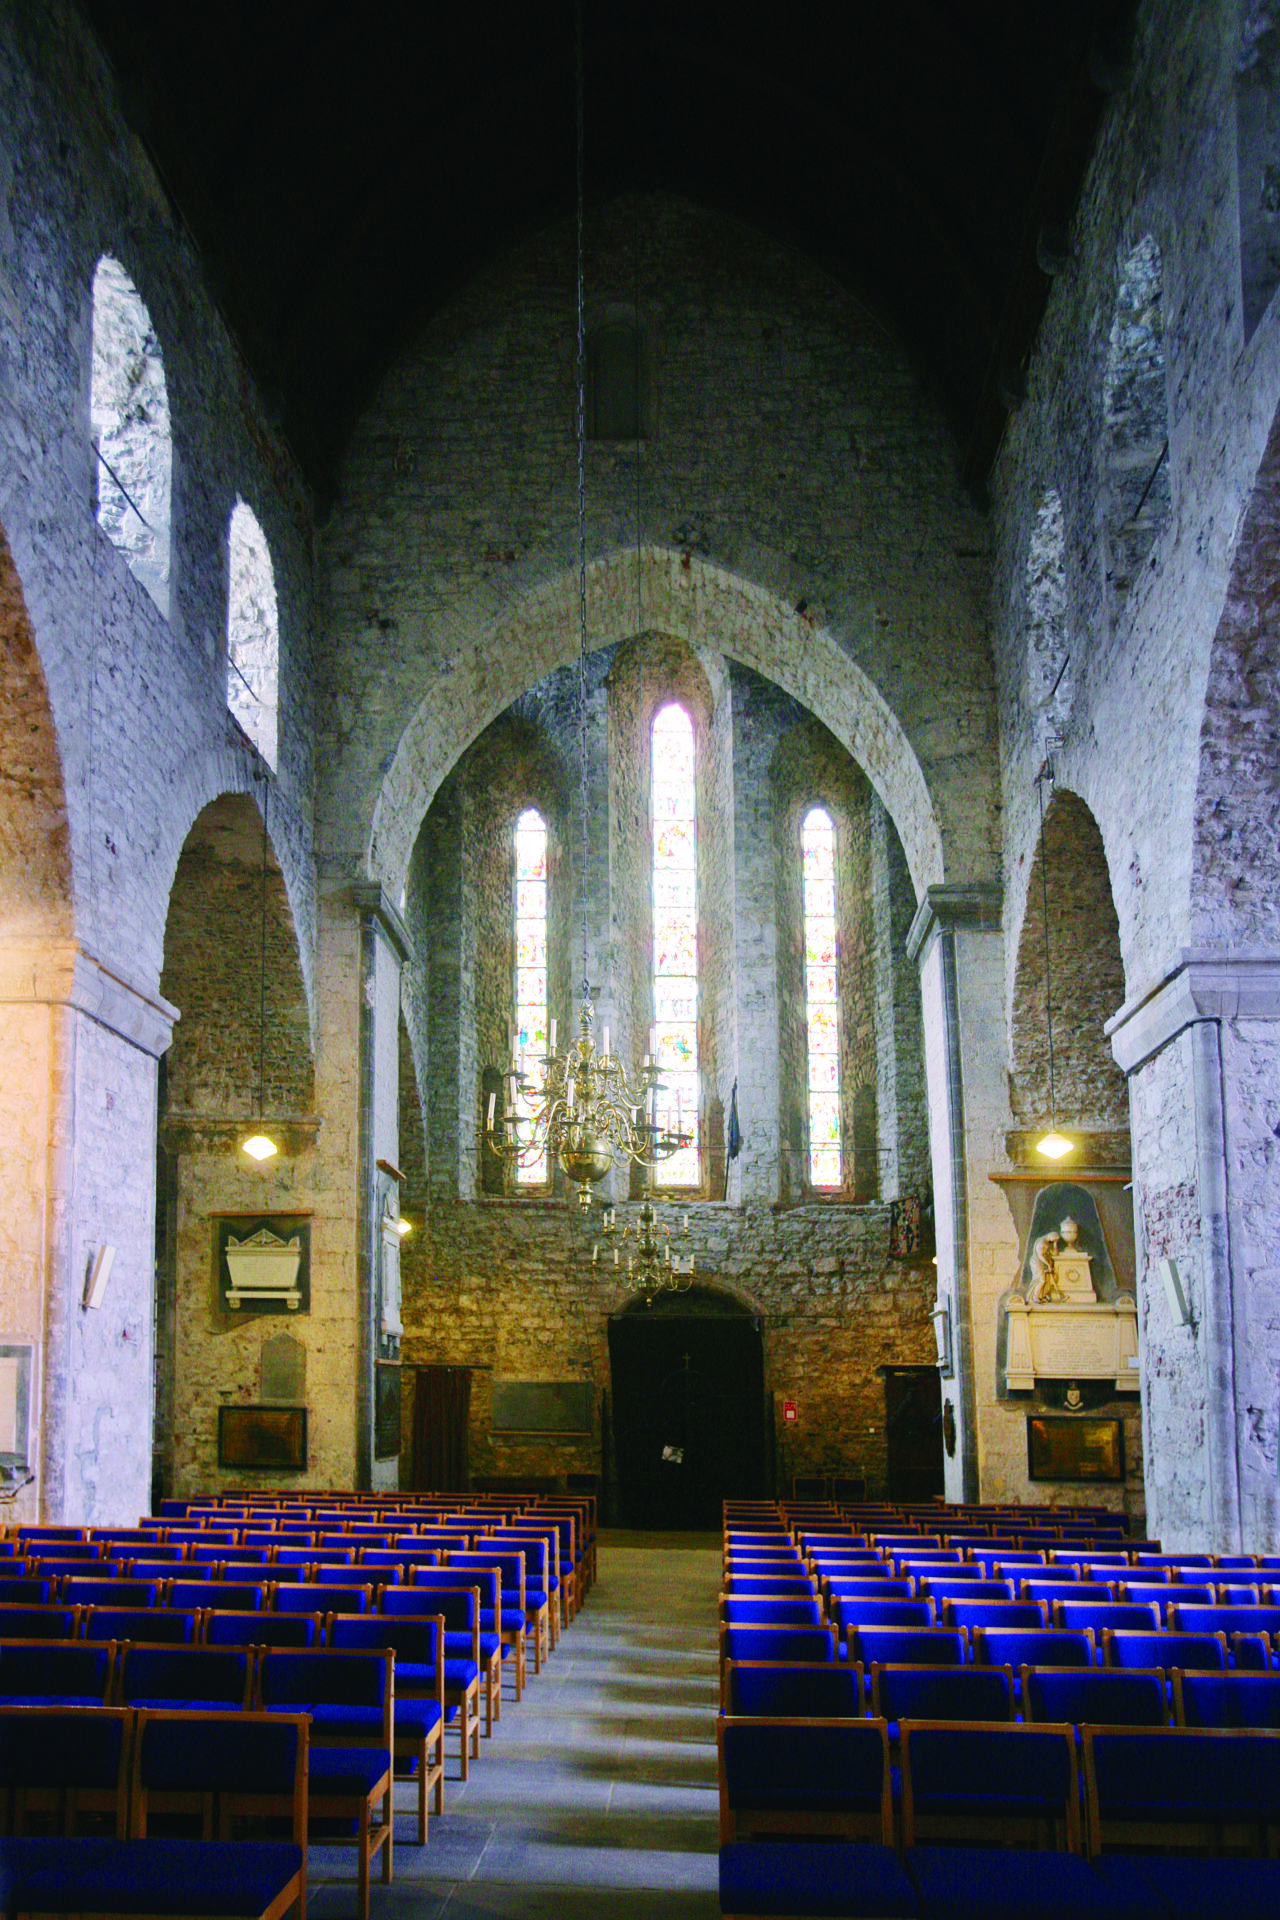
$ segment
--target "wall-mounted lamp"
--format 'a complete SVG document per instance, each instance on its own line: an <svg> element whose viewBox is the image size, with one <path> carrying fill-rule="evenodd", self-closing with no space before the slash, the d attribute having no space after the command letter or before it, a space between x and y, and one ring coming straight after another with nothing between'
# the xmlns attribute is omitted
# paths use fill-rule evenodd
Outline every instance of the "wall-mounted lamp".
<svg viewBox="0 0 1280 1920"><path fill-rule="evenodd" d="M407 1236L413 1231L412 1222L402 1216L396 1221L396 1231L402 1239Z"/></svg>
<svg viewBox="0 0 1280 1920"><path fill-rule="evenodd" d="M90 1267L86 1281L83 1304L86 1309L100 1309L113 1267L116 1250L113 1246L105 1244L100 1246Z"/></svg>

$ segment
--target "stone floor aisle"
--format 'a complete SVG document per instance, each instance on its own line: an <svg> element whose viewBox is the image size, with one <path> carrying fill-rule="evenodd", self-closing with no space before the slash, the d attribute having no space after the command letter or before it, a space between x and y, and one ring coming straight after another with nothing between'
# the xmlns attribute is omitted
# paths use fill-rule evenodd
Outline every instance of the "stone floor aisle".
<svg viewBox="0 0 1280 1920"><path fill-rule="evenodd" d="M518 1709L508 1684L501 1722L461 1785L455 1736L447 1738L445 1817L430 1820L427 1847L410 1844L409 1787L399 1788L394 1883L371 1888L371 1920L467 1920L514 1915L636 1920L649 1916L717 1920L717 1799L714 1724L718 1701L716 1611L720 1566L717 1536L606 1534L600 1540L598 1585L541 1675L531 1682ZM310 1920L346 1920L355 1913L354 1859L346 1850L312 1849L308 1905Z"/></svg>

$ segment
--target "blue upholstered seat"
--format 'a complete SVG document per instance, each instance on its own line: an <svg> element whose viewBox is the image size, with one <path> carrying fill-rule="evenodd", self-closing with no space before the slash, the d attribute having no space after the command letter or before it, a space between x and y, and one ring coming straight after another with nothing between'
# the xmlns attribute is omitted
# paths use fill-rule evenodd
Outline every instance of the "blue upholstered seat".
<svg viewBox="0 0 1280 1920"><path fill-rule="evenodd" d="M161 1583L120 1579L74 1578L64 1581L62 1596L66 1604L85 1606L102 1605L148 1609L156 1606L160 1597Z"/></svg>
<svg viewBox="0 0 1280 1920"><path fill-rule="evenodd" d="M317 1610L359 1613L371 1611L370 1587L345 1583L321 1586L311 1582L301 1583L279 1583L274 1589L271 1598L271 1609L277 1613L309 1613Z"/></svg>
<svg viewBox="0 0 1280 1920"><path fill-rule="evenodd" d="M813 1663L833 1660L835 1656L834 1636L829 1628L732 1626L721 1629L721 1651L726 1660L766 1661L776 1663L794 1660Z"/></svg>
<svg viewBox="0 0 1280 1920"><path fill-rule="evenodd" d="M1036 1920L1165 1920L1164 1907L1140 1886L1122 1893L1097 1875L1087 1862L1074 1853L1050 1850L1037 1851L1000 1847L916 1846L905 1851L903 1866L918 1896L920 1920L1024 1920L1033 1915ZM1205 1908L1197 1920L1207 1920L1211 1909Z"/></svg>
<svg viewBox="0 0 1280 1920"><path fill-rule="evenodd" d="M35 1910L131 1914L256 1916L267 1912L303 1874L304 1849L289 1841L206 1842L180 1839L150 1838L117 1842L72 1842L73 1849L94 1848L92 1856L73 1850L28 1878L21 1896Z"/></svg>
<svg viewBox="0 0 1280 1920"><path fill-rule="evenodd" d="M1160 1626L1160 1610L1158 1604L1059 1600L1053 1604L1054 1625L1067 1628L1092 1630L1100 1644L1104 1631L1158 1631Z"/></svg>
<svg viewBox="0 0 1280 1920"><path fill-rule="evenodd" d="M0 1577L0 1603L25 1606L45 1606L52 1600L54 1583L51 1579L35 1577Z"/></svg>
<svg viewBox="0 0 1280 1920"><path fill-rule="evenodd" d="M978 1626L1014 1628L1037 1628L1046 1625L1044 1609L1038 1603L1013 1601L976 1601L961 1598L945 1601L943 1611L943 1624L953 1628L963 1628L971 1632Z"/></svg>
<svg viewBox="0 0 1280 1920"><path fill-rule="evenodd" d="M1239 1606L1185 1603L1180 1599L1175 1602L1170 1624L1177 1631L1201 1634L1219 1632L1280 1633L1280 1607L1256 1604Z"/></svg>
<svg viewBox="0 0 1280 1920"><path fill-rule="evenodd" d="M70 1638L75 1631L79 1610L73 1607L56 1606L34 1607L11 1603L0 1605L0 1640L21 1639L49 1639Z"/></svg>
<svg viewBox="0 0 1280 1920"><path fill-rule="evenodd" d="M863 1814L879 1819L885 1791L885 1730L879 1722L844 1719L818 1724L777 1719L728 1718L718 1724L727 1805L740 1820L743 1814Z"/></svg>
<svg viewBox="0 0 1280 1920"><path fill-rule="evenodd" d="M1177 1857L1116 1854L1095 1859L1091 1869L1121 1904L1127 1920L1147 1920L1147 1914L1159 1915L1159 1920L1217 1920L1217 1916L1230 1916L1230 1920L1273 1920L1280 1907L1280 1860Z"/></svg>
<svg viewBox="0 0 1280 1920"><path fill-rule="evenodd" d="M920 1582L921 1595L933 1598L940 1610L943 1603L951 1598L967 1601L995 1600L1000 1601L1013 1601L1016 1597L1012 1582L979 1578L957 1579L946 1575L938 1577L928 1576Z"/></svg>
<svg viewBox="0 0 1280 1920"><path fill-rule="evenodd" d="M919 1910L915 1893L894 1848L876 1844L852 1844L793 1841L733 1841L719 1848L720 1905L723 1912L748 1915L876 1916L878 1920L914 1920Z"/></svg>
<svg viewBox="0 0 1280 1920"><path fill-rule="evenodd" d="M843 1593L832 1596L832 1611L837 1624L843 1630L854 1627L868 1626L931 1627L937 1623L932 1601L925 1599L854 1598Z"/></svg>

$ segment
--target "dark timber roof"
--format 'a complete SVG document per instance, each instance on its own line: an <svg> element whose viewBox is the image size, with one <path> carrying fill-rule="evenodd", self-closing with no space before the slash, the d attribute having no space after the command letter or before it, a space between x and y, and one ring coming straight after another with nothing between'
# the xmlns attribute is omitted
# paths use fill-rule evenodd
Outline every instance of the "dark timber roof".
<svg viewBox="0 0 1280 1920"><path fill-rule="evenodd" d="M981 490L1047 297L1042 231L1068 227L1108 89L1124 79L1129 15L1124 0L843 0L585 0L587 201L641 189L674 193L748 221L801 252L870 307L902 342L953 425L966 483ZM323 488L377 379L413 333L507 245L572 212L574 200L574 12L572 0L485 0L321 7L312 0L80 0L116 72L122 106L205 258L215 294L312 481Z"/></svg>

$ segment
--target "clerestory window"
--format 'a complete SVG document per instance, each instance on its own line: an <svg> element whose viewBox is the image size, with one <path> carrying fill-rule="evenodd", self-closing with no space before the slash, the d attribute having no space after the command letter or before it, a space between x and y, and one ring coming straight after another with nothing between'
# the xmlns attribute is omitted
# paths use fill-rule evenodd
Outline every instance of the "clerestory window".
<svg viewBox="0 0 1280 1920"><path fill-rule="evenodd" d="M701 1180L698 1128L700 1090L698 1048L697 849L694 728L684 708L672 703L658 711L652 728L653 976L656 1055L661 1085L656 1095L655 1116L658 1129L690 1134L691 1142L658 1165L657 1184L669 1188L697 1187Z"/></svg>

